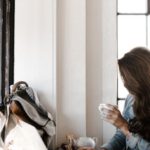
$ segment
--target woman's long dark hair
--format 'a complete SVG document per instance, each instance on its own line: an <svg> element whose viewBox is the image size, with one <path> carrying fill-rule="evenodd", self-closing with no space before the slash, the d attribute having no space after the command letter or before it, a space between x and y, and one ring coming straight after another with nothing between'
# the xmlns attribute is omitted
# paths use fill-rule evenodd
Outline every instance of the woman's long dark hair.
<svg viewBox="0 0 150 150"><path fill-rule="evenodd" d="M137 133L145 139L145 140L150 141L150 51L147 49L143 47L138 47L131 50L131 51L125 54L123 58L119 59L118 62L120 73L124 82L124 85L132 95L134 95L135 101L134 99L133 109L135 116L135 118L131 119L129 122L129 130L134 133Z"/></svg>

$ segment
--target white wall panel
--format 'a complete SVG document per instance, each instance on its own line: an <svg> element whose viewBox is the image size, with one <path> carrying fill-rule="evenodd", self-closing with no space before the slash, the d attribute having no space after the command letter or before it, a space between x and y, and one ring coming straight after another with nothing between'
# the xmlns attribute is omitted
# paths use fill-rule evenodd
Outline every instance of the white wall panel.
<svg viewBox="0 0 150 150"><path fill-rule="evenodd" d="M86 13L86 5L85 0L59 0L57 10L58 10L57 15L57 34L57 74L57 93L58 97L57 106L57 121L58 143L59 144L65 140L65 135L71 133L75 134L77 136L86 136L86 40L86 27Z"/></svg>
<svg viewBox="0 0 150 150"><path fill-rule="evenodd" d="M98 107L99 103L111 103L115 104L116 100L117 74L117 65L116 60L117 56L116 37L116 0L110 1L106 0L30 0L16 0L15 25L15 81L22 80L26 81L37 91L47 110L49 110L55 116L57 123L57 144L64 142L66 134L71 133L77 136L91 136L98 137L98 144L108 141L114 132L114 128L106 123L103 123L99 116Z"/></svg>

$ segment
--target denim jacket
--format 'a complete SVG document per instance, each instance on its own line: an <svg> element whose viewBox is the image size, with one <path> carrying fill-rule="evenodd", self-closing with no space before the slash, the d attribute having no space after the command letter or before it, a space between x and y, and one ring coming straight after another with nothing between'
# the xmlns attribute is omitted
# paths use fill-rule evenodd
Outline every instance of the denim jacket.
<svg viewBox="0 0 150 150"><path fill-rule="evenodd" d="M146 141L141 137L137 134L131 134L131 136L127 138L125 136L118 128L115 134L110 141L102 146L102 147L107 149L108 150L150 150L150 143ZM123 117L128 121L134 117L133 107L132 106L134 101L134 97L132 95L128 95L126 99L125 105L123 113Z"/></svg>

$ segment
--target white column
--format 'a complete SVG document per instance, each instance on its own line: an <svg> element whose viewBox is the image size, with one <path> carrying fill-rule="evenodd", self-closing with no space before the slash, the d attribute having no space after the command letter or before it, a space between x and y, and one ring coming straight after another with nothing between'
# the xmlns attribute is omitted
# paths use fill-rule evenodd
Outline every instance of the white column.
<svg viewBox="0 0 150 150"><path fill-rule="evenodd" d="M86 34L86 0L58 0L57 10L57 69L57 144L59 144L65 140L65 135L70 133L74 134L78 137L79 136L86 136Z"/></svg>
<svg viewBox="0 0 150 150"><path fill-rule="evenodd" d="M101 21L102 11L101 7L102 3L101 0L87 0L86 21L86 27L87 25L86 32L86 39L87 37L86 44L86 48L87 52L86 55L87 59L86 64L86 74L87 78L86 83L86 94L87 98L86 107L87 112L86 117L86 122L87 126L86 130L87 132L87 136L93 137L97 137L98 139L98 144L102 144L102 122L100 118L100 114L98 108L99 105L102 101L102 34L102 29L101 31L102 26Z"/></svg>
<svg viewBox="0 0 150 150"><path fill-rule="evenodd" d="M116 23L117 25L116 14L117 9L116 6L116 0L103 0L102 3L102 52L102 77L103 84L102 82L103 88L102 92L103 100L102 98L103 103L107 103L116 104L117 100L117 40ZM105 122L103 124L103 142L105 142L109 140L112 136L115 130L112 125L109 124Z"/></svg>

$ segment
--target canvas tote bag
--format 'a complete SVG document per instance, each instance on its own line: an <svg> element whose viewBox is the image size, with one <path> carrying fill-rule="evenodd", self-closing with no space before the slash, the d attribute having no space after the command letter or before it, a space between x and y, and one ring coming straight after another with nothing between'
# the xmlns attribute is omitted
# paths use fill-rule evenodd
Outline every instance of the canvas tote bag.
<svg viewBox="0 0 150 150"><path fill-rule="evenodd" d="M9 115L9 119L7 119L1 112L0 115L0 132L1 134L4 127L5 125L5 137L3 140L1 135L0 146L0 150L47 150L47 149L36 128L33 126L19 119L16 115L12 114Z"/></svg>

